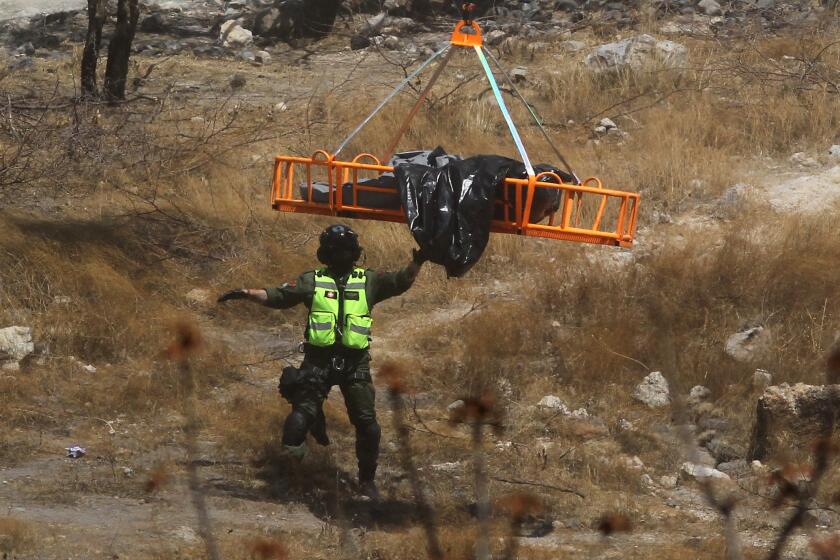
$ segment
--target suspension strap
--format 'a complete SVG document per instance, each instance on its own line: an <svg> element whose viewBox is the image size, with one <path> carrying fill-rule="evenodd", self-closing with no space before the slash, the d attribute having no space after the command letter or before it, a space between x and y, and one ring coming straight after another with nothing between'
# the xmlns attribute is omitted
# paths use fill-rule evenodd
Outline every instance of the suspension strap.
<svg viewBox="0 0 840 560"><path fill-rule="evenodd" d="M380 103L340 144L333 153L333 157L337 156L374 116L398 93L432 62L444 53L450 49L451 45L447 44L431 56L396 86L394 90L387 95Z"/></svg>
<svg viewBox="0 0 840 560"><path fill-rule="evenodd" d="M481 46L476 45L474 48L481 62L483 68L490 84L498 105L506 122L518 151L522 159L529 177L534 177L535 173L518 132L507 109L501 93L482 49Z"/></svg>
<svg viewBox="0 0 840 560"><path fill-rule="evenodd" d="M389 144L381 160L386 164L391 158L400 140L405 133L429 92L436 82L444 69L447 65L451 57L453 50L449 50L445 55L436 68L432 76L398 130Z"/></svg>
<svg viewBox="0 0 840 560"><path fill-rule="evenodd" d="M530 103L524 97L518 89L509 75L503 68L500 63L489 50L483 48L484 53L492 60L502 75L505 77L506 81L516 95L523 103L526 107L540 131L560 161L564 166L569 174L573 176L577 184L580 184L580 180L568 162L555 145L544 128L536 112Z"/></svg>

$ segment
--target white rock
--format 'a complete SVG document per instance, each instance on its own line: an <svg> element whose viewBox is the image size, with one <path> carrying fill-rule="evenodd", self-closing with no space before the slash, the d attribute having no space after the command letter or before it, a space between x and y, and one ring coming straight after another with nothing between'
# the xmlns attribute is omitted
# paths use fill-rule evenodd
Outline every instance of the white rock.
<svg viewBox="0 0 840 560"><path fill-rule="evenodd" d="M622 459L624 465L628 468L634 470L642 470L646 467L638 456L631 456L633 457L624 456Z"/></svg>
<svg viewBox="0 0 840 560"><path fill-rule="evenodd" d="M185 299L190 303L199 304L207 303L211 297L209 290L200 288L194 288L185 295Z"/></svg>
<svg viewBox="0 0 840 560"><path fill-rule="evenodd" d="M490 46L494 46L500 44L507 36L505 32L497 29L489 32L484 36L484 42Z"/></svg>
<svg viewBox="0 0 840 560"><path fill-rule="evenodd" d="M559 43L557 47L560 51L566 54L573 54L581 51L586 48L586 44L580 41L572 40L567 40Z"/></svg>
<svg viewBox="0 0 840 560"><path fill-rule="evenodd" d="M725 344L725 352L734 359L740 362L747 362L759 356L765 351L769 349L771 339L769 330L759 325L733 334L728 338Z"/></svg>
<svg viewBox="0 0 840 560"><path fill-rule="evenodd" d="M385 23L387 16L386 12L380 12L380 13L367 20L366 24L367 32L371 33L377 30Z"/></svg>
<svg viewBox="0 0 840 560"><path fill-rule="evenodd" d="M273 111L280 112L285 112L288 108L286 103L284 102L280 102L276 104L275 104L273 108Z"/></svg>
<svg viewBox="0 0 840 560"><path fill-rule="evenodd" d="M720 5L717 1L713 0L701 0L697 6L702 13L709 16L721 16L723 13L722 9Z"/></svg>
<svg viewBox="0 0 840 560"><path fill-rule="evenodd" d="M753 375L753 387L757 389L765 389L771 385L772 385L772 374L766 370L762 369L756 369Z"/></svg>
<svg viewBox="0 0 840 560"><path fill-rule="evenodd" d="M462 400L456 400L447 406L447 411L451 413L453 413L462 409L465 407L465 402Z"/></svg>
<svg viewBox="0 0 840 560"><path fill-rule="evenodd" d="M34 345L32 337L32 331L30 327L18 326L10 326L0 330L0 365L3 369L12 370L18 370L20 366L19 362L34 352Z"/></svg>
<svg viewBox="0 0 840 560"><path fill-rule="evenodd" d="M395 50L399 49L400 45L400 40L397 36L389 35L384 38L383 42L383 46L391 50Z"/></svg>
<svg viewBox="0 0 840 560"><path fill-rule="evenodd" d="M569 417L576 419L586 419L590 417L590 415L587 410L583 408L579 408L569 413Z"/></svg>
<svg viewBox="0 0 840 560"><path fill-rule="evenodd" d="M459 462L448 462L444 463L436 464L430 466L430 468L436 471L443 472L454 472L460 469L463 465Z"/></svg>
<svg viewBox="0 0 840 560"><path fill-rule="evenodd" d="M607 130L604 126L599 126L601 125L594 127L593 131L597 134L604 134L608 131Z"/></svg>
<svg viewBox="0 0 840 560"><path fill-rule="evenodd" d="M190 118L190 122L197 124L203 124L205 123L205 119L203 117L199 116L195 116Z"/></svg>
<svg viewBox="0 0 840 560"><path fill-rule="evenodd" d="M760 474L764 472L765 470L765 466L758 460L753 460L750 464L750 468L753 473L756 474Z"/></svg>
<svg viewBox="0 0 840 560"><path fill-rule="evenodd" d="M829 149L829 155L835 157L840 157L840 144L836 144L838 145L832 145Z"/></svg>
<svg viewBox="0 0 840 560"><path fill-rule="evenodd" d="M678 477L671 475L664 475L660 477L659 482L662 487L668 489L673 489L677 487L678 481Z"/></svg>
<svg viewBox="0 0 840 560"><path fill-rule="evenodd" d="M793 154L790 158L792 162L804 167L816 167L820 164L815 159L809 156L803 152L798 152Z"/></svg>
<svg viewBox="0 0 840 560"><path fill-rule="evenodd" d="M639 70L649 66L659 65L669 67L677 67L684 66L688 57L688 49L683 45L670 41L658 41L647 33L616 42L597 46L585 59L585 63L589 68L597 73L621 72L631 70Z"/></svg>
<svg viewBox="0 0 840 560"><path fill-rule="evenodd" d="M704 465L700 465L689 462L686 462L681 465L681 473L688 477L695 479L713 478L720 479L724 479L728 480L730 477L726 474L711 467Z"/></svg>
<svg viewBox="0 0 840 560"><path fill-rule="evenodd" d="M403 8L408 4L408 0L385 0L382 7L389 11L391 11Z"/></svg>
<svg viewBox="0 0 840 560"><path fill-rule="evenodd" d="M527 79L528 73L528 68L521 66L519 66L514 68L511 72L511 78L516 82L523 81Z"/></svg>
<svg viewBox="0 0 840 560"><path fill-rule="evenodd" d="M195 543L199 542L199 538L195 531L191 527L187 526L181 526L171 532L175 537L187 543Z"/></svg>
<svg viewBox="0 0 840 560"><path fill-rule="evenodd" d="M222 42L223 46L231 48L249 46L253 41L253 35L251 31L242 27L240 23L236 20L229 20L221 25L219 40Z"/></svg>
<svg viewBox="0 0 840 560"><path fill-rule="evenodd" d="M69 296L61 295L56 295L53 299L53 304L58 305L66 305L71 303L72 301L70 297Z"/></svg>
<svg viewBox="0 0 840 560"><path fill-rule="evenodd" d="M87 372L90 373L94 373L98 370L97 369L94 365L90 364L86 364L88 365L82 365L82 369Z"/></svg>
<svg viewBox="0 0 840 560"><path fill-rule="evenodd" d="M560 411L565 414L569 414L570 412L568 408L559 397L552 395L546 395L538 402L537 406L541 408L549 409L553 410Z"/></svg>
<svg viewBox="0 0 840 560"><path fill-rule="evenodd" d="M264 50L260 50L255 53L255 61L261 64L268 64L271 59L271 54Z"/></svg>
<svg viewBox="0 0 840 560"><path fill-rule="evenodd" d="M647 487L651 487L654 486L654 482L652 478L647 474L646 473L641 475L640 480L640 481L643 485Z"/></svg>
<svg viewBox="0 0 840 560"><path fill-rule="evenodd" d="M703 386L698 385L693 387L690 391L688 401L692 404L698 404L707 400L711 396L711 391L707 388Z"/></svg>
<svg viewBox="0 0 840 560"><path fill-rule="evenodd" d="M611 119L607 118L602 118L599 123L600 126L603 127L608 130L610 129L614 129L618 128L616 124Z"/></svg>
<svg viewBox="0 0 840 560"><path fill-rule="evenodd" d="M645 377L641 383L637 385L633 394L634 398L652 408L667 406L670 402L670 394L668 382L660 372L656 371Z"/></svg>

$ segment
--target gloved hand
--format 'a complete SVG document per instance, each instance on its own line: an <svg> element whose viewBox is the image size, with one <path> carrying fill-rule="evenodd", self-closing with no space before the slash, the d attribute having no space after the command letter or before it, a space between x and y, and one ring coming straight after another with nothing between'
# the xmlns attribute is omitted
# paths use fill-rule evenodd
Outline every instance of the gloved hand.
<svg viewBox="0 0 840 560"><path fill-rule="evenodd" d="M429 260L423 249L412 249L412 259L413 263L419 266Z"/></svg>
<svg viewBox="0 0 840 560"><path fill-rule="evenodd" d="M230 300L243 299L247 298L249 293L244 289L235 289L224 293L217 298L217 303L219 303Z"/></svg>

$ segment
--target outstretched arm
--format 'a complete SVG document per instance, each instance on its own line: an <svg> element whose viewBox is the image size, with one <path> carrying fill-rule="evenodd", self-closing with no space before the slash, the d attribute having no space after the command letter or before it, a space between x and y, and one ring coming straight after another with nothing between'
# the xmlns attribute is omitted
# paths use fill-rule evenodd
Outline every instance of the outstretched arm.
<svg viewBox="0 0 840 560"><path fill-rule="evenodd" d="M238 299L246 299L257 303L266 304L268 297L266 289L246 289L242 288L228 291L218 297L217 302L220 303L226 301Z"/></svg>
<svg viewBox="0 0 840 560"><path fill-rule="evenodd" d="M286 283L278 287L261 289L240 289L232 290L221 295L217 301L222 302L237 299L244 299L270 307L280 309L286 309L302 303L307 303L311 297L314 279L312 273L304 273L294 282Z"/></svg>

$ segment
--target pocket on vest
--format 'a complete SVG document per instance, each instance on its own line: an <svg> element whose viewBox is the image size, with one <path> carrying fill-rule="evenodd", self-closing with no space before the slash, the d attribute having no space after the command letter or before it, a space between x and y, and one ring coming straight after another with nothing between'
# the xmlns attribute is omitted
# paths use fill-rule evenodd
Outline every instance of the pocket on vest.
<svg viewBox="0 0 840 560"><path fill-rule="evenodd" d="M333 313L320 311L312 311L309 317L309 338L308 342L316 346L329 346L335 343L335 336L336 318Z"/></svg>
<svg viewBox="0 0 840 560"><path fill-rule="evenodd" d="M368 347L371 333L372 319L370 316L353 315L346 315L346 323L343 334L343 345L349 348L363 349Z"/></svg>

